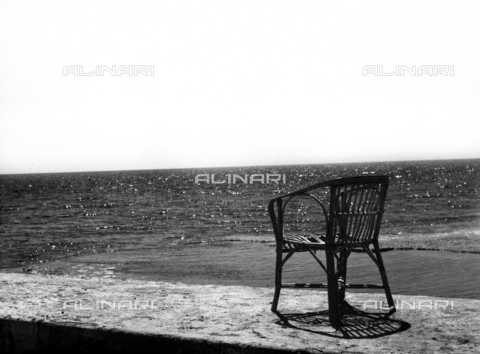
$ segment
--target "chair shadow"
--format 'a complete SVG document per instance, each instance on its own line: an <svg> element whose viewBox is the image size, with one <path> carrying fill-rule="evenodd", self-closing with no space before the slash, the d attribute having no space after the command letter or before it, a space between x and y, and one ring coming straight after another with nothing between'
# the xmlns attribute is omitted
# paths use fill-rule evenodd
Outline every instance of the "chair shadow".
<svg viewBox="0 0 480 354"><path fill-rule="evenodd" d="M329 320L329 314L328 310L316 312L298 313L288 313L283 314L278 311L273 311L280 319L274 323L282 326L290 328L337 338L349 339L376 338L394 334L408 330L411 326L408 322L390 318L388 314L384 312L367 312L357 309L346 303L345 306L345 313L342 319L342 325L336 328L332 327Z"/></svg>

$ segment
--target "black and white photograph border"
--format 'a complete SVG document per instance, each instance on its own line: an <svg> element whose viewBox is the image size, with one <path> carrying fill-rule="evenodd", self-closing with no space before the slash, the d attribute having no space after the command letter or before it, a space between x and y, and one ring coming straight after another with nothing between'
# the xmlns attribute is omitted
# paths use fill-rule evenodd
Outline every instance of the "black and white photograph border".
<svg viewBox="0 0 480 354"><path fill-rule="evenodd" d="M480 283L475 275L480 271L480 152L479 133L480 51L480 4L476 1L379 1L345 2L273 0L91 1L77 3L54 0L38 2L5 0L0 6L0 352L83 352L94 349L115 353L143 352L294 353L440 352L480 353ZM360 189L384 193L370 184L341 191L334 188L342 178L374 179L389 176L384 202L374 206ZM358 281L366 285L381 282L380 288L370 290L349 284ZM281 283L294 284L279 295ZM332 322L332 312L342 318ZM327 190L312 188L324 184Z"/></svg>

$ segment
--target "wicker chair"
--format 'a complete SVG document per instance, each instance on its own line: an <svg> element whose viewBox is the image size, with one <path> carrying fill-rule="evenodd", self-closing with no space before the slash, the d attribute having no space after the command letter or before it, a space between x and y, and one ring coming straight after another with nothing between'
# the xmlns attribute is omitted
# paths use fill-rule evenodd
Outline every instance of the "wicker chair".
<svg viewBox="0 0 480 354"><path fill-rule="evenodd" d="M329 321L335 327L341 326L341 321L347 305L345 299L345 288L371 288L384 289L389 307L388 317L396 311L388 282L379 246L378 239L386 195L389 182L388 176L364 176L338 179L321 183L272 199L269 204L269 212L272 222L276 240L276 265L275 292L271 310L276 312L278 304L281 288L286 287L328 288ZM282 283L282 269L289 258L296 252L309 252L327 274L327 284L292 284ZM288 207L297 198L307 198L325 218L324 233L312 232L305 234L292 234L285 229L285 216L289 216ZM383 284L346 284L347 260L352 250L362 250L368 254L379 269ZM316 255L316 250L324 250L326 255L326 265ZM321 199L327 204L327 208L322 204ZM292 211L298 213L301 209ZM316 229L308 231L320 231Z"/></svg>

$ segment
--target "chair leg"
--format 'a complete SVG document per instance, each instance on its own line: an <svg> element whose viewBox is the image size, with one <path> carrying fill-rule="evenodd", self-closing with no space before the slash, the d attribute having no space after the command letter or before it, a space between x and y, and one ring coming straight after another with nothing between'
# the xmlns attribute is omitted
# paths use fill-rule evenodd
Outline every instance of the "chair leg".
<svg viewBox="0 0 480 354"><path fill-rule="evenodd" d="M390 308L389 314L393 314L396 310L387 277L386 272L381 254L378 242L374 242L374 246L375 252L379 266L379 268L383 284L388 304Z"/></svg>
<svg viewBox="0 0 480 354"><path fill-rule="evenodd" d="M282 280L282 253L281 249L277 249L275 273L275 291L271 309L274 313L277 309L281 288Z"/></svg>
<svg viewBox="0 0 480 354"><path fill-rule="evenodd" d="M342 270L339 275L339 279L338 283L339 289L339 297L341 303L345 298L345 291L346 293L345 287L346 283L347 267L347 254L348 256L347 250L343 249L341 252L341 256L340 258L344 265L343 269ZM341 265L341 263L339 263L339 268Z"/></svg>
<svg viewBox="0 0 480 354"><path fill-rule="evenodd" d="M271 311L275 312L276 310L277 312L278 303L280 294L281 286L276 286L275 289L274 298L272 304Z"/></svg>
<svg viewBox="0 0 480 354"><path fill-rule="evenodd" d="M328 293L329 315L330 322L333 327L337 327L341 325L341 320L340 303L338 287L338 280L336 275L335 266L334 249L328 249L327 247L326 254L327 271Z"/></svg>

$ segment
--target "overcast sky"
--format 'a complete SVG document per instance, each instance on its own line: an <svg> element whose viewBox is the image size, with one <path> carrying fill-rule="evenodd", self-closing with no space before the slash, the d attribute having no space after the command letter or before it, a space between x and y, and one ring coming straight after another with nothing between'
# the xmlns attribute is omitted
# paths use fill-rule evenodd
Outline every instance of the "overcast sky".
<svg viewBox="0 0 480 354"><path fill-rule="evenodd" d="M292 164L467 158L480 158L480 1L335 1L271 0L59 1L3 1L0 5L0 173L20 173ZM118 68L127 65L148 75L116 74L95 74L96 67ZM396 66L411 68L402 76L394 71ZM94 72L92 76L80 76L80 65L84 73ZM394 73L383 77L379 71Z"/></svg>

